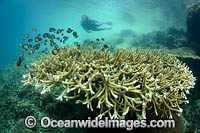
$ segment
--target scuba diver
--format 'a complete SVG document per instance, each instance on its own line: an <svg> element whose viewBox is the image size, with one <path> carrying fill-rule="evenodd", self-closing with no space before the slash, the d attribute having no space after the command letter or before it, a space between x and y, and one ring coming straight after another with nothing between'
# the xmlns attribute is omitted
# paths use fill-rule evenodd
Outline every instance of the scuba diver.
<svg viewBox="0 0 200 133"><path fill-rule="evenodd" d="M110 22L99 22L95 20L90 19L88 16L84 15L82 15L82 18L81 25L86 32L90 33L92 31L97 31L108 30L112 29L112 27L106 28L100 28L98 27L104 24L111 25L114 23Z"/></svg>

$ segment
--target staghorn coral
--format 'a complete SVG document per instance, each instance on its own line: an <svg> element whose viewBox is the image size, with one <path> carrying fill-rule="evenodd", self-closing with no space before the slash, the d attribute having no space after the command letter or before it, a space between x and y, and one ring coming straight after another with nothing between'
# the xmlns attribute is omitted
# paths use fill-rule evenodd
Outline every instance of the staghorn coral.
<svg viewBox="0 0 200 133"><path fill-rule="evenodd" d="M93 107L95 106L100 109L100 113L97 117L102 118L102 116L108 115L112 119L124 119L127 113L131 112L135 113L138 119L142 119L146 118L146 111L153 109L156 115L165 116L172 118L172 113L182 113L182 110L178 104L184 103L188 103L186 96L189 92L190 88L193 88L196 80L189 68L175 57L156 51L150 51L142 52L141 50L133 51L125 49L119 50L118 48L112 55L108 49L104 51L94 50L91 48L83 48L79 49L70 47L71 48L60 48L56 55L51 54L43 56L39 61L32 64L32 68L30 68L28 73L23 77L27 80L22 81L26 84L32 84L37 87L43 88L40 94L43 94L56 89L53 88L58 88L61 92L57 99L61 100L66 99L66 100L75 99L77 103L87 104L87 107L93 111Z"/></svg>

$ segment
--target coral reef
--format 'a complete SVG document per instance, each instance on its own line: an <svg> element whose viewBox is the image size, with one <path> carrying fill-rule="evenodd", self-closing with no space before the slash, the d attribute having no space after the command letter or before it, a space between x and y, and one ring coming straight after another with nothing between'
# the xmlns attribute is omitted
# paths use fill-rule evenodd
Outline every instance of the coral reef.
<svg viewBox="0 0 200 133"><path fill-rule="evenodd" d="M200 98L200 93L199 88L200 84L199 80L200 82L200 70L199 72L200 64L200 59L190 58L179 57L179 59L187 64L188 64L188 65L192 71L195 77L197 82L196 83L195 88L190 91L190 95L191 94L188 98L190 98L191 102L193 102L198 99Z"/></svg>
<svg viewBox="0 0 200 133"><path fill-rule="evenodd" d="M40 93L43 94L55 90L61 94L56 98L60 100L66 99L65 100L75 99L77 103L87 104L87 107L93 111L93 107L96 106L100 111L98 117L109 115L110 118L124 119L127 113L134 112L138 119L146 118L146 111L152 109L156 115L172 118L172 113L180 114L183 111L179 104L188 102L186 95L189 93L190 88L193 88L196 80L189 68L175 57L156 51L148 51L144 53L140 50L134 51L130 51L126 49L121 50L117 49L112 55L108 49L104 51L95 50L91 48L63 48L65 47L59 49L57 54L55 55L51 53L42 57L39 61L34 62L28 73L24 75L24 84L31 84L39 88L43 88Z"/></svg>
<svg viewBox="0 0 200 133"><path fill-rule="evenodd" d="M20 80L24 79L23 78L23 77L19 75L23 75L25 72L25 70L23 69L19 69L16 65L10 64L8 65L3 69L1 70L3 71L1 75L1 80L2 84L0 85L5 85L3 86L13 89L14 87L14 89L20 86L21 82ZM18 70L19 71L14 71L14 70ZM15 79L20 79L18 80Z"/></svg>
<svg viewBox="0 0 200 133"><path fill-rule="evenodd" d="M200 53L200 40L199 36L200 32L200 24L199 26L200 20L200 1L198 0L199 1L195 2L188 7L187 22L186 20L187 28L187 35L188 41L190 45L190 47L194 49L199 57Z"/></svg>
<svg viewBox="0 0 200 133"><path fill-rule="evenodd" d="M200 99L195 100L192 104L191 102L190 106L185 106L184 109L185 111L183 113L185 120L185 129L186 133L190 133L191 131L194 132L199 132L200 130L200 121L199 123L200 115Z"/></svg>
<svg viewBox="0 0 200 133"><path fill-rule="evenodd" d="M27 129L24 124L24 119L30 115L35 116L37 120L43 117L43 116L47 116L51 118L60 119L86 119L90 116L91 118L94 114L89 110L85 109L84 106L80 104L78 105L72 102L68 102L64 103L55 99L56 92L52 92L45 95L40 95L40 91L36 89L29 85L25 86L21 83L22 77L25 71L25 70L21 68L16 68L16 62L10 64L6 67L1 69L0 78L0 100L1 98L0 105L0 132L5 133L26 133L37 132L41 133L52 132L50 133L57 132L73 132L78 129L55 129L51 128L45 129L38 124L36 128L32 129ZM85 132L88 129L81 129ZM32 59L27 58L28 61Z"/></svg>
<svg viewBox="0 0 200 133"><path fill-rule="evenodd" d="M137 39L133 41L132 45L134 46L138 46L138 45L145 48L160 48L164 46L165 47L169 49L180 48L178 47L183 47L187 46L187 41L186 32L182 29L177 29L172 27L168 29L163 31L155 31L145 34L144 33L141 37L135 38Z"/></svg>
<svg viewBox="0 0 200 133"><path fill-rule="evenodd" d="M200 24L199 26L200 20L200 1L198 1L193 3L188 7L187 22L186 20L187 25L187 29L188 41L191 42L195 42L199 44L200 42L199 33L200 35Z"/></svg>
<svg viewBox="0 0 200 133"><path fill-rule="evenodd" d="M24 124L24 119L30 115L34 116L38 119L44 116L49 116L50 118L61 119L87 119L88 116L94 116L90 110L84 109L83 105L78 105L72 102L63 103L55 99L54 96L56 95L55 92L49 93L46 95L40 95L40 91L36 89L29 85L28 86L24 86L21 81L23 79L22 75L24 74L26 70L23 66L19 67L16 66L16 62L12 62L14 63L8 65L0 70L0 100L1 98L0 105L0 132L7 133L16 133L14 132L20 133L27 132L25 133L32 132L38 132L43 133L55 131L53 132L73 132L74 129L51 129L53 128L46 129L42 128L39 124L35 129L27 129ZM25 59L24 63L28 64L34 60L35 56ZM36 56L37 58L40 55ZM68 108L64 108L67 106ZM69 113L72 111L73 113Z"/></svg>

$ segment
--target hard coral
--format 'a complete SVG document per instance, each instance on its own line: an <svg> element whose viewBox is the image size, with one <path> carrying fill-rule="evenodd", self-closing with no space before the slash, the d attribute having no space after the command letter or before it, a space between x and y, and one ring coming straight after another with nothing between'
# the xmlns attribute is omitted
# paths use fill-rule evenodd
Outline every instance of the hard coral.
<svg viewBox="0 0 200 133"><path fill-rule="evenodd" d="M138 119L146 118L146 111L153 109L156 115L172 117L172 112L179 113L183 111L178 104L184 103L188 103L186 96L189 92L190 88L193 88L196 80L189 68L175 57L156 51L152 51L142 52L141 50L133 51L125 49L119 50L118 48L112 55L108 49L104 51L94 50L91 48L83 48L79 49L75 48L60 48L55 56L51 53L42 57L39 61L32 64L28 74L24 75L25 81L22 81L26 84L30 83L36 86L44 88L42 89L41 94L47 93L56 87L60 87L61 93L57 99L62 100L76 99L78 103L87 104L87 107L93 110L93 105L100 109L99 119L108 114L111 119L115 118L118 119L124 119L127 113L131 112L135 113Z"/></svg>

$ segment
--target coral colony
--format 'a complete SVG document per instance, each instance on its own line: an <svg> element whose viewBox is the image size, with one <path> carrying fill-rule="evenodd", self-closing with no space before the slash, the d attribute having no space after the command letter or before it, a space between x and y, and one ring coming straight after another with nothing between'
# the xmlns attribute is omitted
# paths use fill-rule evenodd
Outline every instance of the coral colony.
<svg viewBox="0 0 200 133"><path fill-rule="evenodd" d="M56 98L62 101L64 99L67 101L71 99L75 99L77 103L86 104L88 108L93 111L94 107L100 110L98 117L101 118L107 114L112 119L125 119L125 116L130 112L135 113L138 119L145 119L147 110L153 110L157 116L167 116L168 118L172 118L172 113L180 114L183 110L179 105L183 103L189 103L185 94L189 94L189 90L194 87L196 78L193 75L188 66L175 57L158 51L148 51L144 52L140 50L133 51L125 49L117 49L114 53L110 53L109 49L103 51L90 48L75 48L71 47L67 48L62 47L58 49L56 53L52 54L44 55L40 60L33 63L29 70L28 74L24 75L24 84L31 84L37 87L43 88L40 94L44 94L54 90L59 91L60 89L60 95Z"/></svg>

